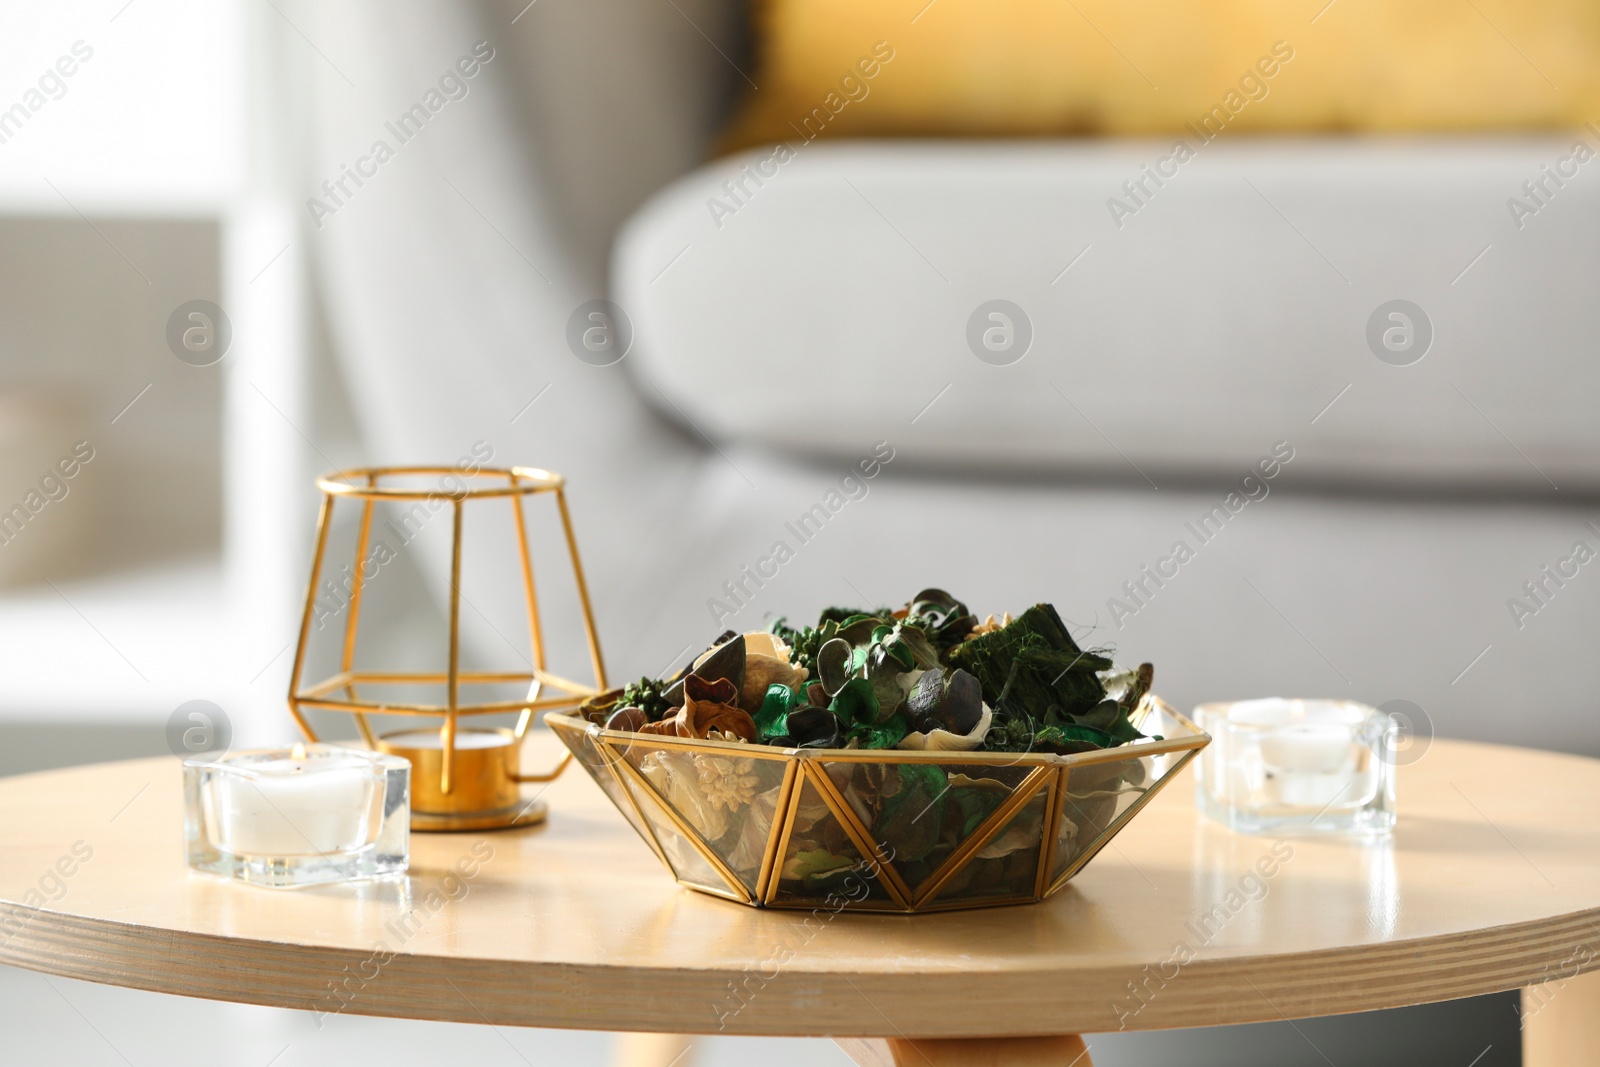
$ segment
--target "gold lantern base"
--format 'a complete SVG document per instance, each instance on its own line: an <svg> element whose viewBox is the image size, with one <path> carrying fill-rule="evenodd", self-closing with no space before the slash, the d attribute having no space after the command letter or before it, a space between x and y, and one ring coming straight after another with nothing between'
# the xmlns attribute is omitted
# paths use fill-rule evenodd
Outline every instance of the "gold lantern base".
<svg viewBox="0 0 1600 1067"><path fill-rule="evenodd" d="M473 831L527 826L545 821L549 809L542 800L521 798L520 784L531 781L548 781L551 775L525 776L520 773L520 739L509 729L465 729L458 732L455 742L452 788L448 794L442 791L444 749L442 745L406 742L438 741L431 731L404 731L377 738L377 750L407 759L412 764L411 829L419 831Z"/></svg>
<svg viewBox="0 0 1600 1067"><path fill-rule="evenodd" d="M319 740L305 713L311 709L351 713L367 747L406 757L412 764L411 829L422 831L469 831L524 826L545 821L548 809L542 801L521 797L520 784L553 780L573 759L569 751L550 772L529 776L520 772L520 748L535 714L572 708L608 687L589 598L560 474L528 467L462 469L422 466L342 470L317 480L322 494L310 580L288 694L289 710L308 741ZM449 582L447 670L438 672L356 670L354 665L374 506L377 502L427 502L430 509L447 500L451 506L452 536ZM471 501L501 498L512 505L530 638L529 671L462 671L459 634L464 506ZM540 493L554 496L571 563L595 682L591 686L547 672L522 498ZM346 619L340 671L317 683L301 685L335 503L343 497L363 502ZM445 686L444 704L363 697L362 686ZM432 717L439 725L376 737L367 719L372 714ZM527 694L520 699L471 702L461 700L462 686L524 684ZM518 712L515 728L467 729L460 725L461 717ZM437 476L440 485L430 488L403 483L421 476Z"/></svg>
<svg viewBox="0 0 1600 1067"><path fill-rule="evenodd" d="M496 811L456 814L437 814L412 811L410 818L411 830L421 832L458 832L508 829L540 824L547 820L548 808L544 801L536 799Z"/></svg>

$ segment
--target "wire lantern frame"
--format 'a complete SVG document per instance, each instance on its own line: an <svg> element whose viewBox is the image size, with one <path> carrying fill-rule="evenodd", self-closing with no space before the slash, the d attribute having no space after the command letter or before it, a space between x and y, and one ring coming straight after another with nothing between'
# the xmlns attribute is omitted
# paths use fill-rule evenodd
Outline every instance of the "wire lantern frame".
<svg viewBox="0 0 1600 1067"><path fill-rule="evenodd" d="M351 713L365 745L380 748L367 717L372 714L442 718L440 792L449 795L454 788L456 741L461 718L518 711L513 744L520 746L536 714L570 708L607 689L606 675L587 585L560 474L532 467L483 468L470 472L453 467L424 465L346 469L322 476L315 482L322 494L309 581L288 691L289 712L308 741L319 740L305 712L314 709ZM374 506L380 502L441 500L450 502L452 527L449 582L447 667L445 671L367 671L354 668L365 581L362 565L368 554ZM531 671L468 671L461 669L460 640L461 563L465 504L489 498L506 498L512 506L530 642ZM549 673L523 502L526 497L553 494L573 572L594 680L593 686ZM311 685L302 684L316 603L336 501L343 499L361 502L361 514L338 672ZM363 699L358 688L364 685L435 685L445 685L445 704ZM527 695L519 700L468 702L460 698L463 685L527 683ZM454 476L465 484L457 490L392 484L395 479ZM544 782L557 777L574 758L568 751L550 773L516 776L519 782Z"/></svg>

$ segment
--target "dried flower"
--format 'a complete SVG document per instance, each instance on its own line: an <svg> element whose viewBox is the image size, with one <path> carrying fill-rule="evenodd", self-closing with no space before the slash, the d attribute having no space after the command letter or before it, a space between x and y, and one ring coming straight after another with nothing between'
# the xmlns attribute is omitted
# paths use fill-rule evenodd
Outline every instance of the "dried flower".
<svg viewBox="0 0 1600 1067"><path fill-rule="evenodd" d="M734 704L738 697L738 687L728 678L709 683L693 674L685 679L684 693L685 701L672 717L642 726L638 732L645 734L707 739L714 733L732 735L744 741L753 742L757 737L755 722L749 714Z"/></svg>
<svg viewBox="0 0 1600 1067"><path fill-rule="evenodd" d="M727 832L729 822L727 813L712 803L700 786L698 770L692 774L688 772L699 757L680 752L659 751L650 753L640 761L639 768L665 801L698 833L709 841L716 841Z"/></svg>
<svg viewBox="0 0 1600 1067"><path fill-rule="evenodd" d="M966 636L965 640L969 640L1000 629L1010 625L1014 619L1008 611L998 621L993 614L988 615L985 620L977 626Z"/></svg>
<svg viewBox="0 0 1600 1067"><path fill-rule="evenodd" d="M760 779L752 773L754 761L750 758L714 756L696 754L695 769L699 788L712 806L730 811L739 810L753 800Z"/></svg>

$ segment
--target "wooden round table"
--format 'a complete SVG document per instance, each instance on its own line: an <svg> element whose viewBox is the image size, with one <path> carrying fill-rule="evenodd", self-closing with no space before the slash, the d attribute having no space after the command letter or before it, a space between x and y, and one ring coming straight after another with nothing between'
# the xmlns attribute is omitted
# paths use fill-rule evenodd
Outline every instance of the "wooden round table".
<svg viewBox="0 0 1600 1067"><path fill-rule="evenodd" d="M1066 1034L1237 1023L1369 1010L1523 988L1529 1067L1600 1061L1600 975L1577 976L1600 965L1600 760L1441 740L1417 763L1400 769L1400 824L1388 841L1240 837L1197 816L1188 779L1171 786L1057 897L1039 905L907 916L760 911L680 889L587 777L573 771L548 789L549 824L514 831L415 836L408 879L288 891L257 888L189 871L183 863L180 769L177 759L138 760L0 779L0 961L48 973L169 993L325 1012L578 1029L835 1037L860 1063L1068 1063Z"/></svg>

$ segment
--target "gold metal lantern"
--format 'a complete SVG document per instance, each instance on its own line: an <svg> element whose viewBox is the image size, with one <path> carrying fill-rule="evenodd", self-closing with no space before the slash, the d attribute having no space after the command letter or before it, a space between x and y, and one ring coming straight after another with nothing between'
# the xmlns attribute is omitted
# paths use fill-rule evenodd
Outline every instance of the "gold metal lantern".
<svg viewBox="0 0 1600 1067"><path fill-rule="evenodd" d="M411 826L418 830L477 830L528 824L545 818L543 801L522 799L520 784L555 779L573 758L568 751L551 771L530 776L520 773L521 746L535 715L574 706L606 689L605 670L561 474L528 467L458 469L438 465L343 470L317 479L322 494L309 585L290 681L288 708L308 741L319 740L306 714L309 708L353 714L362 740L371 748L408 758L413 765ZM425 502L431 507L449 506L452 526L449 571L447 667L442 671L363 670L356 667L364 589L375 504ZM509 503L513 517L530 642L528 670L471 671L461 667L460 625L463 530L467 512L492 507L498 501ZM524 509L525 497L553 496L571 565L594 679L593 686L549 673ZM343 499L361 503L354 567L345 581L349 592L338 671L319 682L302 683L336 503ZM377 736L367 717L382 714L436 721ZM463 697L472 687L526 685L526 694L516 699L470 700ZM462 718L518 712L514 728L464 727ZM443 685L444 703L427 702L419 693ZM377 699L370 690L397 688L405 695L400 699ZM440 478L438 487L417 486L417 478Z"/></svg>

